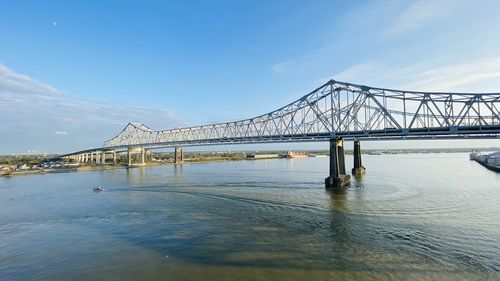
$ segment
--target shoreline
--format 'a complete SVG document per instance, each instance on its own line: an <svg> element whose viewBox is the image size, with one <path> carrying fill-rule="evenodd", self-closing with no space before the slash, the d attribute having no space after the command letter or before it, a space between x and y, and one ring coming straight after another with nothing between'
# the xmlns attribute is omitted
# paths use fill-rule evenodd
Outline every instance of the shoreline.
<svg viewBox="0 0 500 281"><path fill-rule="evenodd" d="M14 171L9 174L1 174L0 178L5 177L15 176L36 175L59 173L84 172L96 171L133 168L150 167L169 165L196 164L204 164L214 162L246 161L263 160L276 159L280 159L280 157L276 157L272 158L256 158L220 159L212 159L197 161L186 161L177 164L172 162L153 162L147 163L143 165L139 164L128 166L124 164L110 165L86 165L78 167L64 168L56 168L40 169L32 170Z"/></svg>
<svg viewBox="0 0 500 281"><path fill-rule="evenodd" d="M186 159L183 163L163 162L150 162L143 165L137 164L130 166L123 164L109 165L111 164L101 165L83 165L78 167L58 168L35 169L29 170L13 171L8 174L0 174L0 178L13 176L36 175L58 173L84 172L95 171L122 169L146 167L150 167L168 165L195 164L204 164L214 162L246 161L266 160L277 159L286 159L288 158L278 157L250 158L243 157L241 158L220 158L197 160ZM414 153L403 153L406 154L423 154L446 153L464 153L462 152L432 152L428 153L416 152ZM485 165L479 161L477 161L478 163L492 171L499 172L495 167L487 167L490 165ZM361 154L369 156L378 155L380 154L373 154L368 151ZM328 157L328 155L316 154L315 157ZM305 159L310 157L295 157L289 159ZM382 155L395 155L390 153L383 153ZM394 153L398 155L402 153Z"/></svg>

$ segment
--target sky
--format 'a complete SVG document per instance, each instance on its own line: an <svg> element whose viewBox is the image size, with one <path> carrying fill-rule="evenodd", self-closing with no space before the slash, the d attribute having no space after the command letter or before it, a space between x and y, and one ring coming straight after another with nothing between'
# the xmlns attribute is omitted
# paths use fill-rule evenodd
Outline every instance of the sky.
<svg viewBox="0 0 500 281"><path fill-rule="evenodd" d="M500 1L493 0L465 1L457 0L315 1L253 1L247 0L217 1L14 1L0 0L0 154L36 152L62 153L102 146L103 142L119 133L128 122L143 123L154 129L165 129L241 119L269 112L297 99L331 79L379 87L413 90L434 91L500 92ZM473 147L500 146L500 140L476 141L430 141L368 142L367 148L440 147ZM286 145L282 148L327 149L326 143ZM231 149L277 149L276 145L236 146Z"/></svg>

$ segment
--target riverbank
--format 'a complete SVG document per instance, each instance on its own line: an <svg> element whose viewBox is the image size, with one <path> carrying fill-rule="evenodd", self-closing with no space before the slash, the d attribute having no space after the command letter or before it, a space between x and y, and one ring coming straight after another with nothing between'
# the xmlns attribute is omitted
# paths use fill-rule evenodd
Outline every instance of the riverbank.
<svg viewBox="0 0 500 281"><path fill-rule="evenodd" d="M63 168L59 168L37 169L27 170L13 171L8 174L0 174L0 177L17 176L26 175L43 174L58 173L81 172L95 171L108 170L130 168L150 167L166 165L177 165L173 162L148 162L148 163L129 166L125 164L109 165L84 165L77 167ZM252 161L257 160L276 159L280 157L270 158L208 158L204 158L186 159L182 164L201 164L215 162L237 161L241 161L245 160Z"/></svg>
<svg viewBox="0 0 500 281"><path fill-rule="evenodd" d="M113 165L83 165L78 167L66 168L57 168L41 169L37 169L22 171L14 171L9 174L4 175L0 175L1 176L12 176L25 175L40 174L57 173L80 172L95 171L106 170L121 169L125 168L148 167L172 164L170 163L163 163L153 162L151 163L147 163L143 165L137 165L129 166L121 164Z"/></svg>

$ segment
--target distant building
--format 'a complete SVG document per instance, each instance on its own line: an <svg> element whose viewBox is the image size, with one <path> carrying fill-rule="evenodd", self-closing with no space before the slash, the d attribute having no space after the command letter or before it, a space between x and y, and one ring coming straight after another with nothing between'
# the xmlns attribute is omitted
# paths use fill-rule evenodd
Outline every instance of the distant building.
<svg viewBox="0 0 500 281"><path fill-rule="evenodd" d="M26 164L19 164L18 166L17 164L16 170L28 170L32 168Z"/></svg>

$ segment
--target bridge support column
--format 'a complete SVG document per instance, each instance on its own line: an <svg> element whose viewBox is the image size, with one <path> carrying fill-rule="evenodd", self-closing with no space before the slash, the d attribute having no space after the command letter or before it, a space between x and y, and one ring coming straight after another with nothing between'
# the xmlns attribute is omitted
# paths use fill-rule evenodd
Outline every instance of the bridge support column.
<svg viewBox="0 0 500 281"><path fill-rule="evenodd" d="M350 183L350 176L346 174L345 165L344 142L342 138L330 138L330 152L329 167L330 165L329 173L329 177L325 179L325 186L327 189L332 188L342 188Z"/></svg>
<svg viewBox="0 0 500 281"><path fill-rule="evenodd" d="M113 150L112 154L113 152L113 165L116 165L117 161L117 157L116 150Z"/></svg>
<svg viewBox="0 0 500 281"><path fill-rule="evenodd" d="M132 148L130 147L128 147L127 150L127 165L130 166L132 165L132 156L131 152Z"/></svg>
<svg viewBox="0 0 500 281"><path fill-rule="evenodd" d="M104 164L102 165L106 164L106 151L102 151L101 156L101 164Z"/></svg>
<svg viewBox="0 0 500 281"><path fill-rule="evenodd" d="M174 156L174 163L177 164L182 164L183 162L183 148L181 147L175 147Z"/></svg>
<svg viewBox="0 0 500 281"><path fill-rule="evenodd" d="M366 172L366 168L362 165L361 151L360 142L359 140L355 140L354 143L354 148L353 152L354 160L354 166L352 170L352 174L357 175L358 175L362 174Z"/></svg>
<svg viewBox="0 0 500 281"><path fill-rule="evenodd" d="M143 146L142 148L141 146L140 151L141 165L145 165L145 150Z"/></svg>
<svg viewBox="0 0 500 281"><path fill-rule="evenodd" d="M96 164L100 164L100 159L101 159L100 155L101 157L101 153L100 151L96 151L95 154L95 162Z"/></svg>

